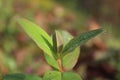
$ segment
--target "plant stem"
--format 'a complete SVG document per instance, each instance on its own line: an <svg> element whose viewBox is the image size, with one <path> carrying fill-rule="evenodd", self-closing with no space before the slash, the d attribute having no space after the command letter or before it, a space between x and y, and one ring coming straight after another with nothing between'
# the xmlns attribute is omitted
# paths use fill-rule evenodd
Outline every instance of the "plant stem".
<svg viewBox="0 0 120 80"><path fill-rule="evenodd" d="M62 60L60 54L58 54L58 58L57 61L59 66L59 70L60 72L64 72L62 64Z"/></svg>
<svg viewBox="0 0 120 80"><path fill-rule="evenodd" d="M64 72L62 65L62 63L61 59L56 60L58 61L59 69L60 72Z"/></svg>

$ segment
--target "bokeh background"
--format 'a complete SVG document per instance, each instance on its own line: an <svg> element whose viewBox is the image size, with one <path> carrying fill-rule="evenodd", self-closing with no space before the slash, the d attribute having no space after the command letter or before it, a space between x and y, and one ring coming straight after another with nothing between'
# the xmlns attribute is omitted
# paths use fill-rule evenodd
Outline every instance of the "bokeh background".
<svg viewBox="0 0 120 80"><path fill-rule="evenodd" d="M104 32L100 35L81 46L81 51L79 59L73 70L79 74L83 79L84 80L120 80L120 31L119 33L120 27L120 0L67 0L0 0L0 73L2 72L3 74L19 72L29 73L30 74L43 75L45 71L52 69L45 61L42 50L38 48L34 42L29 38L23 30L18 23L16 19L19 17L23 17L28 19L39 25L50 35L56 29L60 29L65 30L69 32L74 36L76 36L80 34L89 30L91 30L99 28L103 28Z"/></svg>

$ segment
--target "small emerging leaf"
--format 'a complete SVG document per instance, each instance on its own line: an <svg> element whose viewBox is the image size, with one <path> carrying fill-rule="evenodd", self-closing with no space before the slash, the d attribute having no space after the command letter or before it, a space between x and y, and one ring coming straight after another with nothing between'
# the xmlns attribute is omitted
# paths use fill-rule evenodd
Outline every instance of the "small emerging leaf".
<svg viewBox="0 0 120 80"><path fill-rule="evenodd" d="M57 30L55 31L56 35L57 47L57 52L55 53L60 53L61 52L63 43L61 33Z"/></svg>
<svg viewBox="0 0 120 80"><path fill-rule="evenodd" d="M59 30L60 33L62 37L63 45L64 46L74 37L69 33L67 31Z"/></svg>
<svg viewBox="0 0 120 80"><path fill-rule="evenodd" d="M77 37L74 38L67 44L66 45L63 49L62 53L65 54L71 51L82 44L83 44L89 40L90 39L101 33L103 30L101 29L95 29L97 30L93 30L82 34Z"/></svg>
<svg viewBox="0 0 120 80"><path fill-rule="evenodd" d="M52 36L53 46L55 54L56 52L57 54L57 42L56 31L55 31Z"/></svg>

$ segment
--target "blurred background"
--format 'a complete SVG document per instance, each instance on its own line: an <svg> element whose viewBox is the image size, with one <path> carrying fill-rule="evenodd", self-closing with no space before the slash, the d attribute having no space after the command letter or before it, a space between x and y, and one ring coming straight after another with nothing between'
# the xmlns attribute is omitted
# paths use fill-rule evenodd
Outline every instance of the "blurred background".
<svg viewBox="0 0 120 80"><path fill-rule="evenodd" d="M69 32L74 36L76 36L80 34L89 30L91 30L99 28L103 28L104 32L100 35L81 46L81 51L79 59L73 70L77 72L83 79L84 80L120 80L120 34L119 30L120 28L120 0L67 0L0 0L0 71L4 74L8 73L21 72L32 74L43 75L45 71L52 69L45 61L44 56L43 58L42 50L38 48L34 42L29 38L17 22L16 20L18 17L23 17L28 19L39 25L46 31L51 35L52 32L56 29L60 29L65 30Z"/></svg>

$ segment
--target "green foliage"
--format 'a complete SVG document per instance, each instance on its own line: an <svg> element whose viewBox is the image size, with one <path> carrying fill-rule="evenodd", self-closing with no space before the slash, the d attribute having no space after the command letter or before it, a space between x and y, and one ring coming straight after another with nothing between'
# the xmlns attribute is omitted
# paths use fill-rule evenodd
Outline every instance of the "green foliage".
<svg viewBox="0 0 120 80"><path fill-rule="evenodd" d="M79 75L73 72L64 72L62 75L62 80L82 80Z"/></svg>
<svg viewBox="0 0 120 80"><path fill-rule="evenodd" d="M46 72L43 78L43 80L82 80L79 75L73 72L65 72L53 71L49 71L47 72Z"/></svg>
<svg viewBox="0 0 120 80"><path fill-rule="evenodd" d="M61 77L61 72L57 71L50 71L46 72L43 78L43 80L62 80Z"/></svg>
<svg viewBox="0 0 120 80"><path fill-rule="evenodd" d="M67 70L71 70L75 65L78 59L80 52L79 47L77 48L71 52L70 52L64 56L63 56L62 60L64 69Z"/></svg>
<svg viewBox="0 0 120 80"><path fill-rule="evenodd" d="M52 39L50 37L45 31L35 24L25 19L19 19L19 23L23 26L23 28L26 32L36 43L44 52L45 54L46 52L45 56L46 55L45 57L48 63L55 68L58 69L58 66L56 61L54 57L54 53L53 49L54 51L53 46Z"/></svg>
<svg viewBox="0 0 120 80"><path fill-rule="evenodd" d="M45 57L45 58L49 65L50 65L56 69L59 69L59 66L55 58L51 58L49 55L45 54L44 53Z"/></svg>
<svg viewBox="0 0 120 80"><path fill-rule="evenodd" d="M30 75L26 74L25 77L25 79L23 80L42 80L42 78L38 76L34 75Z"/></svg>
<svg viewBox="0 0 120 80"><path fill-rule="evenodd" d="M70 52L65 55L63 55L62 61L64 69L67 70L71 70L75 65L78 59L80 52L79 47L74 50ZM74 37L67 32L65 31L59 31L62 37L62 39L64 46ZM66 36L67 36L67 37L66 38Z"/></svg>
<svg viewBox="0 0 120 80"><path fill-rule="evenodd" d="M74 30L78 33L82 32L86 30L86 22L88 26L87 28L96 28L100 26L101 24L101 27L105 28L106 32L103 35L88 44L83 46L81 46L81 52L80 49L79 45L78 47L78 51L76 48L69 52L62 53L63 48L68 44L73 37L74 36L68 35L69 33L65 31L55 31L56 36L55 37L53 41L51 37L53 47L52 45L54 53L52 53L53 58L47 53L44 54L45 58L49 65L53 67L53 69L58 70L59 70L59 65L57 60L58 58L56 53L59 53L62 61L63 71L71 71L74 65L78 66L73 69L79 73L84 75L85 72L91 73L91 69L89 71L87 68L92 66L92 68L96 68L100 67L102 70L104 66L105 72L110 71L110 73L100 77L91 74L90 76L90 80L106 79L110 79L114 77L117 77L111 80L120 80L120 65L119 61L120 49L119 41L120 43L119 36L119 17L115 16L111 18L111 15L116 14L116 8L115 12L111 11L111 6L116 6L115 8L117 7L115 4L118 3L119 5L119 0L116 1L112 0L105 2L105 0L88 0L90 1L84 0L75 0L71 1L65 0L15 0L0 0L0 66L0 70L1 74L7 73L24 72L35 74L44 74L41 72L45 71L46 69L42 70L44 71L39 70L45 65L43 60L37 59L43 57L40 53L43 53L38 48L35 44L31 43L32 39L31 40L26 37L25 33L21 31L21 29L15 26L18 26L16 19L18 15L27 18L31 20L35 20L38 24L45 25L44 28L45 29L51 33L55 29L64 29L68 30L74 34ZM90 54L94 56L94 59L90 59L92 58L88 56L91 51L93 51L97 49L94 54ZM79 55L80 55L80 60L83 64L78 64L76 65ZM93 61L92 63L88 64L84 64L86 61L89 63L89 59ZM100 19L101 20L100 24L97 22L96 17ZM95 5L93 4L100 1L100 5ZM109 78L108 74L114 74ZM106 20L106 17L112 19L110 20ZM0 77L0 80L3 80L2 77ZM27 77L29 78L30 76L30 79L32 75L31 75ZM97 72L102 73L101 71L97 71ZM95 17L91 19L91 16ZM114 5L111 4L114 2ZM95 70L93 69L92 69L93 72ZM92 5L91 7L91 3L92 1ZM88 5L84 4L88 3ZM89 80L89 77L85 77L88 78ZM90 12L91 14L88 13ZM48 27L46 26L49 25ZM56 39L56 44L55 42Z"/></svg>
<svg viewBox="0 0 120 80"><path fill-rule="evenodd" d="M71 35L66 31L59 31L62 37L63 45L64 46L74 37ZM66 38L66 36L67 36L67 37Z"/></svg>
<svg viewBox="0 0 120 80"><path fill-rule="evenodd" d="M57 41L56 32L54 32L52 36L53 46L55 53L57 53Z"/></svg>
<svg viewBox="0 0 120 80"><path fill-rule="evenodd" d="M15 73L17 74L8 74L3 77L3 80L24 80L25 79L25 75L23 74Z"/></svg>
<svg viewBox="0 0 120 80"><path fill-rule="evenodd" d="M45 58L48 63L48 64L57 69L57 71L50 71L46 72L43 78L43 80L74 80L72 79L78 80L82 80L78 74L71 72L64 72L64 70L71 70L73 68L77 61L80 53L79 50L80 52L78 45L79 47L82 43L83 44L90 39L94 37L103 31L102 29L99 29L87 32L82 34L77 37L73 38L74 37L67 32L65 31L55 31L52 36L52 40L50 37L44 30L35 24L25 19L19 19L18 21L19 23L23 28L29 36L30 38L34 40L37 45L44 51ZM30 78L31 76L25 80L33 79L31 78ZM22 77L24 76L20 77L19 77L17 74L18 78L24 78ZM37 80L36 77L34 78ZM37 79L40 80L42 79Z"/></svg>
<svg viewBox="0 0 120 80"><path fill-rule="evenodd" d="M43 79L39 77L34 75L30 75L26 74L17 73L15 74L8 74L3 77L3 80L41 80Z"/></svg>
<svg viewBox="0 0 120 80"><path fill-rule="evenodd" d="M19 23L20 23L22 27L23 25L23 28L26 32L35 42L41 49L51 57L53 58L53 54L52 56L53 51L52 44L53 46L52 41L48 34L38 26L35 24L25 19L19 19Z"/></svg>
<svg viewBox="0 0 120 80"><path fill-rule="evenodd" d="M103 31L102 29L96 29L98 30L93 30L82 34L77 37L73 38L64 48L62 52L63 53L67 53L71 51L82 44L83 44L90 39L94 37Z"/></svg>

